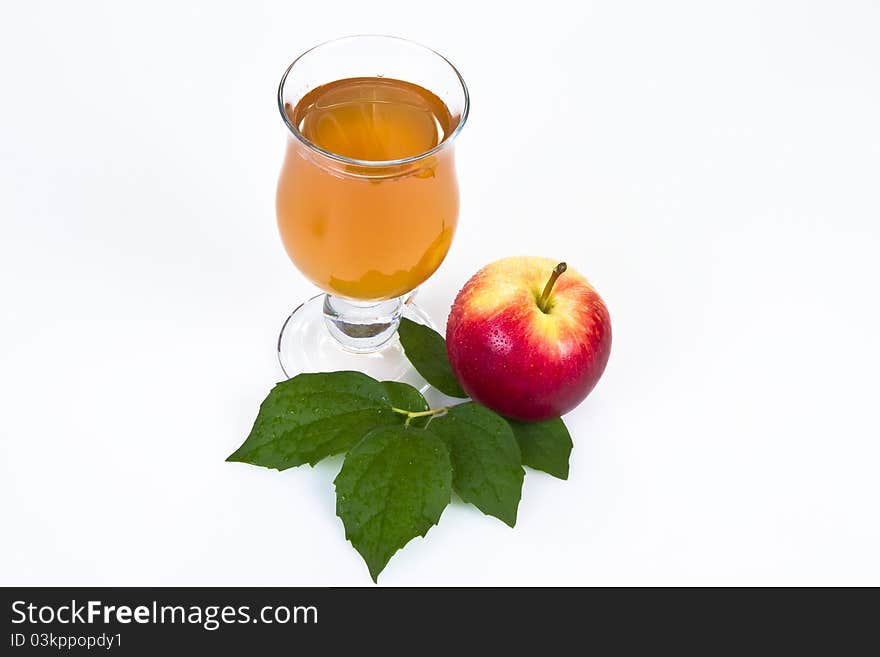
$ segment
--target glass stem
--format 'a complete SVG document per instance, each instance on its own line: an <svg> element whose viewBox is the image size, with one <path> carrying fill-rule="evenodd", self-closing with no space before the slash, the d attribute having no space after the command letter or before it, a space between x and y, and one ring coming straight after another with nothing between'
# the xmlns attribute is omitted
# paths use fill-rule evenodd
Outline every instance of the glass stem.
<svg viewBox="0 0 880 657"><path fill-rule="evenodd" d="M324 297L323 312L325 323L331 335L347 350L359 353L370 353L380 349L394 337L399 324L405 296L377 302L369 302L355 301L328 294Z"/></svg>

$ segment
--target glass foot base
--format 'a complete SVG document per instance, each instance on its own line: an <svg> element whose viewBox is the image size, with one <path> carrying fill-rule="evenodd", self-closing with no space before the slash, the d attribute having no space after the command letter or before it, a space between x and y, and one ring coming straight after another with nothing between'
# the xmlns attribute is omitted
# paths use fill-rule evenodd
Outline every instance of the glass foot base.
<svg viewBox="0 0 880 657"><path fill-rule="evenodd" d="M298 306L285 321L278 339L277 352L282 370L287 378L306 372L321 372L347 370L359 371L379 380L390 380L408 383L423 392L429 386L408 361L395 331L393 336L376 349L368 352L357 351L345 348L330 332L335 329L333 315L328 316L323 293ZM429 316L413 302L410 295L410 300L400 305L400 316L436 329Z"/></svg>

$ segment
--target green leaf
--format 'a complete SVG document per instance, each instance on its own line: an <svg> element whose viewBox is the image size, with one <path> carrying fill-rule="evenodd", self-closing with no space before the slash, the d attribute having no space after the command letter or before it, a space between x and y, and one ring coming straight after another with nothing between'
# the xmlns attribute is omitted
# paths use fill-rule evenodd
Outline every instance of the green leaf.
<svg viewBox="0 0 880 657"><path fill-rule="evenodd" d="M428 327L402 317L398 330L398 334L406 355L409 360L426 381L445 394L452 397L464 398L468 396L462 389L452 371L448 358L445 340L440 334Z"/></svg>
<svg viewBox="0 0 880 657"><path fill-rule="evenodd" d="M302 374L276 385L262 403L254 425L247 439L227 460L247 463L281 470L306 463L313 465L325 457L346 451L360 440L367 432L376 427L400 422L402 416L392 411L388 390L385 385L359 372L332 372L312 374Z"/></svg>
<svg viewBox="0 0 880 657"><path fill-rule="evenodd" d="M381 383L385 388L389 398L391 406L403 410L414 412L429 411L429 405L419 390L412 386L403 382L389 381L385 381Z"/></svg>
<svg viewBox="0 0 880 657"><path fill-rule="evenodd" d="M348 452L341 470L335 480L337 499L337 514L343 521L347 538L364 559L375 582L393 554L417 536L424 536L431 527L436 524L450 500L452 471L449 454L444 442L426 430L396 425L375 429Z"/></svg>
<svg viewBox="0 0 880 657"><path fill-rule="evenodd" d="M484 513L498 518L511 527L515 525L524 476L519 448L510 427L504 419L490 410L472 401L450 408L445 415L432 419L428 429L443 439L449 447L454 469L453 484L456 491L464 501L472 503Z"/></svg>
<svg viewBox="0 0 880 657"><path fill-rule="evenodd" d="M566 480L569 474L569 458L573 445L569 432L560 418L554 418L549 420L531 423L512 420L508 421L518 442L522 455L522 463L532 468L546 472L555 477Z"/></svg>

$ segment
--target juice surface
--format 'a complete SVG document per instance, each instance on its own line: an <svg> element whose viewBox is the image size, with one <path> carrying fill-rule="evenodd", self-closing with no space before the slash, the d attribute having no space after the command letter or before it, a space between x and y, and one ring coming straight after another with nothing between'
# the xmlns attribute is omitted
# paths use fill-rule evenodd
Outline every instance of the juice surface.
<svg viewBox="0 0 880 657"><path fill-rule="evenodd" d="M448 251L458 217L458 191L451 148L406 164L375 167L339 162L319 154L291 136L278 185L277 200L278 223L284 245L292 261L312 281L327 292L354 299L377 300L403 295L418 286L436 270ZM414 84L385 78L351 78L324 85L309 92L295 107L285 106L288 118L304 137L322 149L349 159L382 162L418 156L440 144L454 129L458 121L436 95Z"/></svg>
<svg viewBox="0 0 880 657"><path fill-rule="evenodd" d="M288 115L306 138L327 151L353 159L376 161L394 160L415 156L428 151L440 143L452 128L452 118L443 102L429 91L411 83L386 78L354 78L337 81L317 88L304 97Z"/></svg>

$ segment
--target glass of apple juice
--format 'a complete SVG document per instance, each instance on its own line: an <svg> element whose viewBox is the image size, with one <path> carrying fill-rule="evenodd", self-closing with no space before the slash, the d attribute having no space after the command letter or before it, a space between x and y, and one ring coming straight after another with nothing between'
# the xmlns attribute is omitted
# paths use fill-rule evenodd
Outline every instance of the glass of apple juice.
<svg viewBox="0 0 880 657"><path fill-rule="evenodd" d="M384 380L406 380L416 377L395 335L402 315L431 326L430 320L414 302L414 292L439 266L448 252L458 221L459 197L452 144L466 122L469 106L468 91L460 74L447 59L428 48L401 38L365 35L340 38L312 48L297 58L285 71L278 90L278 105L287 130L286 153L277 186L276 206L278 227L287 254L303 275L324 292L297 307L285 322L278 340L278 357L287 377L303 372L348 369L361 371Z"/></svg>

